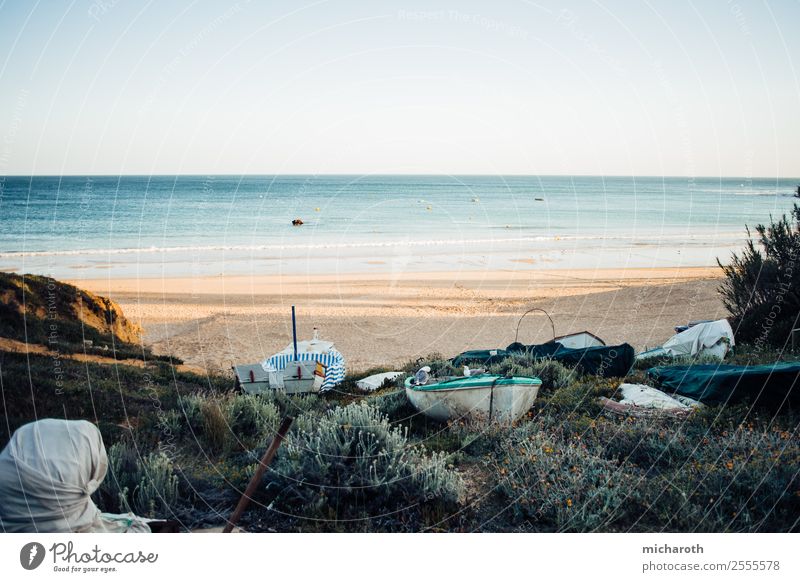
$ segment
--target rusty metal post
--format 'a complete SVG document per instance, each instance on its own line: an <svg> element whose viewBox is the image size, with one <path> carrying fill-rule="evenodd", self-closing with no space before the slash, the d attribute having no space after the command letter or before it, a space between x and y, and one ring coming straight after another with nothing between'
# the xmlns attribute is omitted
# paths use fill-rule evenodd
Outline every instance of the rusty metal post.
<svg viewBox="0 0 800 582"><path fill-rule="evenodd" d="M222 533L230 533L238 522L242 514L249 504L267 468L273 459L277 451L285 437L294 419L290 416L284 419L270 445L261 460L243 495L240 499L233 513L224 528Z"/></svg>

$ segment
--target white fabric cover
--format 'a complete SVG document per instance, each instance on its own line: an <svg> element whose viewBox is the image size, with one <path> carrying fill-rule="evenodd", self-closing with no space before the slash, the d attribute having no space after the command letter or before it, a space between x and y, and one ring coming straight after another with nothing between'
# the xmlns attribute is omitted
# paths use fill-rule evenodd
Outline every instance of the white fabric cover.
<svg viewBox="0 0 800 582"><path fill-rule="evenodd" d="M712 356L723 359L729 350L734 344L734 336L732 328L725 318L717 321L709 322L696 325L670 338L662 347L666 353L672 356L693 356L697 355Z"/></svg>
<svg viewBox="0 0 800 582"><path fill-rule="evenodd" d="M605 343L587 332L579 332L556 338L555 341L565 347L573 349L579 349L600 346L604 346Z"/></svg>
<svg viewBox="0 0 800 582"><path fill-rule="evenodd" d="M634 384L622 383L619 388L623 398L620 402L623 404L631 404L647 408L667 410L676 409L686 409L690 407L661 391L643 384Z"/></svg>
<svg viewBox="0 0 800 582"><path fill-rule="evenodd" d="M25 425L16 430L7 445L0 454L0 527L6 532L68 533L73 532L150 531L143 520L132 515L122 516L101 513L89 496L98 489L108 470L108 460L99 429L89 421L72 421L57 419L43 419Z"/></svg>
<svg viewBox="0 0 800 582"><path fill-rule="evenodd" d="M394 380L403 373L395 371L396 372L389 372L372 375L357 381L356 383L358 388L363 391L370 392L377 390L388 380Z"/></svg>

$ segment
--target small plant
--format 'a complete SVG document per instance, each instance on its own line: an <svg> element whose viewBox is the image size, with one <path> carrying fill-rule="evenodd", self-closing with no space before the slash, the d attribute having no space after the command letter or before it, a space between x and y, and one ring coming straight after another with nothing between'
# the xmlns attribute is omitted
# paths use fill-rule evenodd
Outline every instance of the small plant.
<svg viewBox="0 0 800 582"><path fill-rule="evenodd" d="M698 354L694 356L686 355L681 356L659 355L637 359L634 364L634 370L645 370L655 366L668 365L694 365L719 364L723 362L718 357L711 355L704 355Z"/></svg>
<svg viewBox="0 0 800 582"><path fill-rule="evenodd" d="M393 423L402 422L409 422L407 421L420 413L411 405L404 391L401 390L391 393L380 395L370 400L379 410L383 414Z"/></svg>
<svg viewBox="0 0 800 582"><path fill-rule="evenodd" d="M532 520L558 531L589 531L614 529L633 522L646 506L647 493L639 476L619 464L593 452L577 439L562 433L542 430L541 425L537 431L527 426L522 439L514 439L510 454L496 464L496 470L500 477L500 490L511 500L518 518Z"/></svg>
<svg viewBox="0 0 800 582"><path fill-rule="evenodd" d="M566 367L562 364L553 360L545 358L534 358L521 354L515 354L491 366L488 371L492 374L537 377L542 381L542 392L552 392L567 387L577 376L574 370Z"/></svg>
<svg viewBox="0 0 800 582"><path fill-rule="evenodd" d="M226 403L224 399L208 398L201 404L202 426L201 430L205 440L212 452L222 451L228 438L228 434L229 430L225 413L222 408Z"/></svg>
<svg viewBox="0 0 800 582"><path fill-rule="evenodd" d="M271 402L266 399L256 395L238 395L229 398L225 404L224 409L229 429L226 434L226 447L230 450L250 450L267 446L274 436L280 422L280 415L277 407Z"/></svg>
<svg viewBox="0 0 800 582"><path fill-rule="evenodd" d="M542 398L538 405L542 409L552 413L573 414L577 412L595 415L600 411L596 400L601 396L611 396L619 383L613 380L594 377L585 377L584 379L562 386Z"/></svg>
<svg viewBox="0 0 800 582"><path fill-rule="evenodd" d="M675 508L665 525L668 529L682 531L728 532L792 531L798 528L797 517L800 513L800 475L796 469L800 464L800 448L797 442L797 430L783 430L772 423L761 426L747 423L725 431L715 438L706 438L701 446L690 449L690 456L682 470L673 472L670 481L671 490L681 492L681 498L670 503ZM662 504L658 498L655 505Z"/></svg>
<svg viewBox="0 0 800 582"><path fill-rule="evenodd" d="M227 453L250 450L266 446L274 435L280 421L281 416L278 408L269 396L243 394L220 394L209 393L189 395L181 400L186 424L176 431L185 437L193 433L199 444L210 454Z"/></svg>
<svg viewBox="0 0 800 582"><path fill-rule="evenodd" d="M126 441L120 441L111 446L108 450L109 473L101 484L100 491L101 502L107 511L116 513L123 512L132 512L141 516L152 517L165 517L171 515L179 496L179 480L174 471L173 463L164 453L152 452L144 456Z"/></svg>

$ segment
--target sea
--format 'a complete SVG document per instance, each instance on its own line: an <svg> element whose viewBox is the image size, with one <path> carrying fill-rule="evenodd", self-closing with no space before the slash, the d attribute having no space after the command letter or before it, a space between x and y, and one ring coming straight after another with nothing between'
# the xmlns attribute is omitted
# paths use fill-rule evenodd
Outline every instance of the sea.
<svg viewBox="0 0 800 582"><path fill-rule="evenodd" d="M202 276L403 273L489 270L578 269L708 266L725 261L746 242L747 229L791 211L798 179L660 177L375 175L182 175L178 176L126 176L0 177L0 270L44 274L63 279Z"/></svg>

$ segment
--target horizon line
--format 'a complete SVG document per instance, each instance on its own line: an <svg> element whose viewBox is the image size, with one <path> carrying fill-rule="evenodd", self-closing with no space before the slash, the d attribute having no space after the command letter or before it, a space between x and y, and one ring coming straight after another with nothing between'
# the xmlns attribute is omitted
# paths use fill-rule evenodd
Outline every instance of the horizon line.
<svg viewBox="0 0 800 582"><path fill-rule="evenodd" d="M728 179L755 180L800 180L800 174L792 176L698 175L650 174L553 174L495 173L490 174L478 173L368 173L334 172L332 173L170 173L146 174L139 173L121 174L105 174L75 173L53 174L46 173L40 174L0 174L0 179L13 178L49 178L94 177L102 178L117 177L149 177L153 178L166 177L190 177L211 176L234 177L286 177L303 176L328 177L351 176L377 176L400 177L404 176L445 177L525 177L534 178L551 177L568 178L575 177L598 178L673 178L696 179Z"/></svg>

